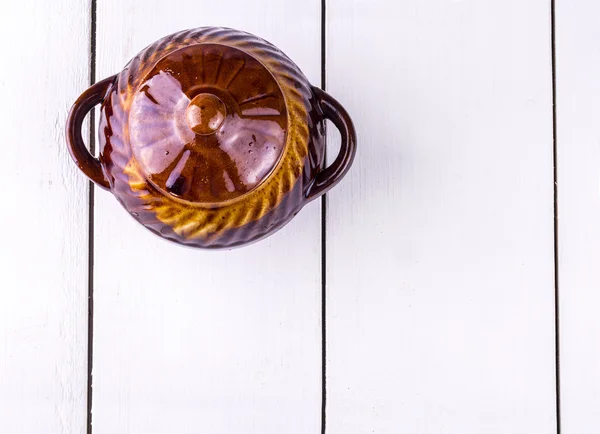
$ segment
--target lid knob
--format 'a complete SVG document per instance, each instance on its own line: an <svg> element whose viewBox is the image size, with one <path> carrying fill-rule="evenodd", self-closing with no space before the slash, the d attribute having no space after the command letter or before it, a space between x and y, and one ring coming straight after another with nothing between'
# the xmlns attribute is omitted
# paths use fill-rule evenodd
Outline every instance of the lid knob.
<svg viewBox="0 0 600 434"><path fill-rule="evenodd" d="M186 109L186 121L191 130L198 135L209 135L214 133L222 124L227 114L225 104L215 95L207 93L201 93L194 97Z"/></svg>

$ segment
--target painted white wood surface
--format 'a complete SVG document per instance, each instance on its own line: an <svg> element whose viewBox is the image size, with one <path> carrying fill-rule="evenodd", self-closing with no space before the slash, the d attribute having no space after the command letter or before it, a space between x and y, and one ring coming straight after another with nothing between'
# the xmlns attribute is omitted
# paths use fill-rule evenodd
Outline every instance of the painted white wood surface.
<svg viewBox="0 0 600 434"><path fill-rule="evenodd" d="M89 7L79 0L57 0L52 2L11 1L0 4L0 40L4 41L0 58L0 115L2 130L0 165L3 180L0 184L2 240L0 244L0 434L85 433L86 406L88 232L88 184L71 161L65 145L63 131L68 109L81 90L87 87L89 78Z"/></svg>
<svg viewBox="0 0 600 434"><path fill-rule="evenodd" d="M327 88L353 115L359 134L359 154L349 176L329 194L327 222L328 384L327 433L556 433L552 197L552 123L549 1L408 0L401 2L327 0ZM284 230L259 244L230 252L198 252L164 243L138 226L107 192L96 192L94 281L96 292L93 433L283 433L317 433L320 425L320 207L318 201L305 208ZM85 433L86 416L88 184L67 155L63 132L67 109L88 83L90 13L88 1L58 0L53 2L13 1L0 4L0 37L6 42L0 61L0 112L4 138L0 168L5 177L0 223L5 229L0 252L0 434ZM593 0L556 1L561 409L563 434L599 433L600 383L600 266L600 133L597 126L600 95L600 33L595 22L600 8ZM320 82L320 3L268 0L228 2L226 7L204 0L179 2L98 0L97 79L115 73L144 46L172 31L209 24L242 28L267 38L287 52L316 85Z"/></svg>
<svg viewBox="0 0 600 434"><path fill-rule="evenodd" d="M569 1L557 0L556 5L556 52L558 209L559 297L561 381L561 414L563 434L594 434L600 432L600 420L598 416L600 409L600 126L600 31L597 20L600 15L600 3L590 0Z"/></svg>
<svg viewBox="0 0 600 434"><path fill-rule="evenodd" d="M547 0L447 1L328 0L327 15L327 90L344 104L355 119L359 144L356 162L347 179L329 194L327 216L327 310L328 372L327 429L329 434L396 433L548 434L556 432L555 395L552 126L550 4Z"/></svg>
<svg viewBox="0 0 600 434"><path fill-rule="evenodd" d="M164 242L139 226L108 193L98 191L95 212L95 301L93 433L179 433L244 434L317 433L320 426L321 390L320 290L321 284L320 202L309 204L286 228L267 240L242 249L226 252L197 251ZM268 0L215 2L192 0L173 2L154 0L146 2L98 0L97 26L98 80L122 69L126 62L149 43L171 32L206 25L221 25L246 30L270 40L295 60L312 82L320 83L320 1L314 0L299 3Z"/></svg>

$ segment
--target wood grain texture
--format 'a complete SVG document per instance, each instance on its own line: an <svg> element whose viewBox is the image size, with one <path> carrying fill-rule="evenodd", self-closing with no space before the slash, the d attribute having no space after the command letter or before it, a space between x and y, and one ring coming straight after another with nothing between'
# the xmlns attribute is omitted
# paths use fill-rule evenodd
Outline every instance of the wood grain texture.
<svg viewBox="0 0 600 434"><path fill-rule="evenodd" d="M0 249L0 432L8 434L85 433L86 407L88 233L88 184L68 155L63 132L68 109L81 90L87 86L89 78L89 6L78 0L58 0L51 2L3 2L0 8L0 38L4 41L0 61L0 82L2 133L0 168L4 180L0 185L1 204L0 223L3 233Z"/></svg>
<svg viewBox="0 0 600 434"><path fill-rule="evenodd" d="M163 241L134 222L109 193L98 192L96 204L95 253L95 300L93 433L261 433L316 433L320 424L320 290L321 280L320 235L320 204L312 202L283 230L263 242L229 252L210 252L187 249ZM237 0L222 4L206 1L188 0L175 3L156 0L142 2L98 0L97 79L119 72L128 60L148 44L171 32L205 25L226 26L253 32L278 46L298 64L311 81L318 83L320 67L320 3L316 0L304 2L300 8L296 2L269 0L248 2Z"/></svg>
<svg viewBox="0 0 600 434"><path fill-rule="evenodd" d="M327 10L327 90L344 104L354 118L358 132L358 155L348 178L328 195L327 228L327 282L328 402L328 434L389 433L554 433L556 429L555 396L552 116L550 20L549 1L483 1L409 0L400 2L329 0Z"/></svg>
<svg viewBox="0 0 600 434"><path fill-rule="evenodd" d="M596 21L600 13L600 4L591 0L570 1L558 0L556 4L556 83L558 214L559 292L562 434L590 434L600 432L598 413L600 406L600 160L600 126L600 30Z"/></svg>

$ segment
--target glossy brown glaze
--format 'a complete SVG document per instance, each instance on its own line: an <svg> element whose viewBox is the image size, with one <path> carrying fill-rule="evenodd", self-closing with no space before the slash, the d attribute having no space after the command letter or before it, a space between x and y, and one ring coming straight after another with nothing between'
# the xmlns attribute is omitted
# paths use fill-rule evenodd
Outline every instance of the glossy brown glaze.
<svg viewBox="0 0 600 434"><path fill-rule="evenodd" d="M287 116L283 95L275 79L263 65L243 51L227 46L211 44L197 44L174 51L160 60L144 78L139 89L134 96L129 116L130 141L134 156L150 182L162 192L192 203L216 204L236 198L252 190L270 174L281 156L286 140Z"/></svg>
<svg viewBox="0 0 600 434"><path fill-rule="evenodd" d="M294 63L271 44L250 34L223 28L202 28L178 33L159 40L135 57L118 76L112 77L87 90L72 109L67 128L69 149L81 169L96 183L111 190L130 214L150 230L169 240L196 247L224 248L249 243L270 234L289 221L305 203L328 190L347 172L355 153L355 134L349 117L340 105L323 91L313 88ZM102 106L99 134L100 160L96 160L85 151L80 132L81 123L86 113L100 101ZM331 167L323 168L325 118L330 118L342 132L341 153Z"/></svg>

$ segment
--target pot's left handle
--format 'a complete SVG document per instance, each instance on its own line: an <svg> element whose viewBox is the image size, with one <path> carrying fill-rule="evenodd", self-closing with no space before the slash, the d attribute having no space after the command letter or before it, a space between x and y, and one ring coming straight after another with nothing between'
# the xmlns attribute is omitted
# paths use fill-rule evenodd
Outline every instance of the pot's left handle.
<svg viewBox="0 0 600 434"><path fill-rule="evenodd" d="M96 184L101 187L106 189L110 189L110 185L103 172L100 161L91 154L85 145L82 137L81 130L82 124L86 116L92 108L103 101L109 88L113 85L116 75L114 75L96 83L82 93L72 107L67 120L66 129L66 139L69 152L71 156L81 171Z"/></svg>

